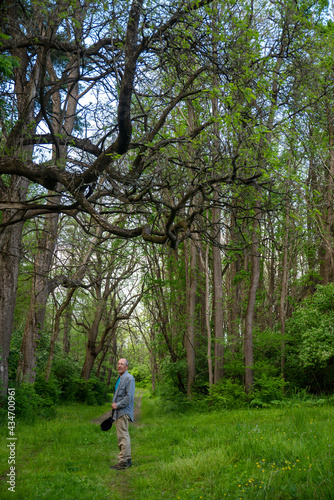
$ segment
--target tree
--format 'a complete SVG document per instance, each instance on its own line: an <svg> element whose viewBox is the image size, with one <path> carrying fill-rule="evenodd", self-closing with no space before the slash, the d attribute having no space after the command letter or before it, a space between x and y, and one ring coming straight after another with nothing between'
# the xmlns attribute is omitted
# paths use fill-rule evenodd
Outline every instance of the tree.
<svg viewBox="0 0 334 500"><path fill-rule="evenodd" d="M103 6L93 2L79 6L61 2L55 7L52 2L45 2L40 10L38 4L28 2L3 5L2 31L9 37L1 44L1 52L20 59L20 67L14 69L13 115L17 118L13 126L3 130L0 172L2 176L2 207L5 211L1 222L3 247L2 258L6 259L1 268L5 279L1 292L1 306L7 316L2 343L4 366L3 374L7 373L7 362L15 297L19 256L16 251L19 247L23 221L52 212L73 216L85 226L85 218L78 217L78 212L88 212L95 221L112 234L126 238L142 237L147 240L162 243L169 240L176 244L181 226L175 224L175 218L183 203L164 218L164 228L156 229L145 224L135 225L135 218L126 228L123 220L115 224L102 215L97 208L99 200L109 198L111 205L104 202L107 210L118 211L120 205L124 214L129 215L133 204L146 203L150 209L156 206L156 201L151 202L151 174L144 175L156 153L164 145L159 138L155 148L150 147L173 108L188 95L190 86L202 72L202 67L185 81L174 95L167 93L167 100L150 123L150 132L142 129L140 117L132 120L131 110L135 81L140 92L146 92L137 75L146 63L148 73L159 45L166 44L173 27L191 16L203 4L191 3L183 8L173 5L168 8L144 12L141 1L134 1L128 11L126 2L119 3L115 12L112 3ZM81 138L62 125L48 103L66 88L71 91L81 86L78 102L94 90L98 92L105 88L110 104L107 108L118 111L106 120L109 125L106 130L97 123L91 138ZM49 194L41 189L39 198L26 198L29 180L61 197L59 203L43 203ZM55 156L50 160L41 158L38 163L32 156L33 147L39 145L44 147L48 144L54 148ZM53 71L50 63L55 57L66 61L65 67ZM75 119L87 120L91 110L84 104ZM124 170L120 158L129 152L129 166ZM137 126L135 141L131 143L133 136L133 121ZM67 159L61 156L62 147L67 148ZM110 10L113 14L111 23L107 22ZM202 126L192 134L193 138L202 130ZM150 18L141 26L140 19ZM82 40L90 40L90 45L83 44ZM98 17L100 30L95 24ZM7 375L3 375L5 387ZM119 88L118 96L113 91ZM140 56L143 62L137 64ZM145 85L150 85L150 77Z"/></svg>
<svg viewBox="0 0 334 500"><path fill-rule="evenodd" d="M157 362L170 360L176 385L183 391L188 347L188 393L200 366L211 354L207 304L212 305L215 346L216 381L222 376L222 353L217 350L227 340L224 357L236 357L247 316L248 366L252 370L252 327L265 328L268 316L273 327L278 318L274 285L278 278L285 208L286 184L300 190L301 207L291 198L291 218L300 216L300 235L305 228L305 212L312 206L308 222L314 231L313 240L322 242L322 251L314 258L324 280L332 277L325 274L324 263L332 262L332 212L321 201L321 195L329 205L332 198L331 125L332 117L331 84L324 85L324 75L331 75L326 52L313 50L325 38L318 28L323 11L322 5L305 2L301 5L289 0L259 4L239 0L233 5L210 0L165 3L135 1L72 3L43 2L41 10L28 1L4 4L1 30L6 36L0 48L3 57L20 57L22 63L5 86L13 120L3 124L0 159L3 254L1 258L11 266L11 277L1 291L11 297L7 306L14 308L18 259L9 263L20 243L20 231L13 240L11 231L32 219L61 214L75 222L83 233L95 236L96 226L112 239L118 238L144 248L151 294L145 302L148 316L155 320L154 347ZM105 313L112 302L106 291L107 272L94 284L104 306L84 321L95 349L107 323ZM296 282L304 272L303 255L293 256L288 288L296 301L304 288ZM323 118L313 137L323 137L322 150L303 140L309 124L307 114ZM272 243L270 272L264 265L268 237ZM34 268L46 280L50 278L49 265ZM2 341L8 353L11 330L9 322ZM177 290L188 296L188 302L175 300ZM306 188L306 171L312 178L312 194ZM184 281L187 268L192 278L188 291ZM99 352L106 356L110 334ZM92 346L87 363L89 374L94 354ZM285 169L286 160L290 160L298 172ZM268 292L269 300L259 306L259 298ZM22 182L23 192L14 188L14 182ZM88 283L87 293L94 293L93 283ZM259 272L266 278L257 285ZM66 115L71 97L73 110ZM83 298L83 287L74 295ZM72 127L66 127L66 120L72 118ZM227 266L222 266L221 249ZM325 162L319 159L326 149ZM313 85L307 92L311 74ZM215 278L210 289L209 276ZM312 155L313 165L306 164ZM10 293L5 287L14 284Z"/></svg>

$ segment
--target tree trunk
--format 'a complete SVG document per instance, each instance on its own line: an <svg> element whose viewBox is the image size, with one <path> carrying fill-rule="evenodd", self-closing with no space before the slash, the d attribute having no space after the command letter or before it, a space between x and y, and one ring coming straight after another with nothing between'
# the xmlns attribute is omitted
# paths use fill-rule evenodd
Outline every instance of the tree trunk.
<svg viewBox="0 0 334 500"><path fill-rule="evenodd" d="M61 307L57 309L55 317L53 332L51 337L49 354L48 359L47 365L45 371L45 380L48 381L51 373L51 369L54 355L55 347L57 338L58 338L60 326L60 319L63 312L67 307L70 303L72 297L76 289L72 288L68 292L65 300Z"/></svg>
<svg viewBox="0 0 334 500"><path fill-rule="evenodd" d="M275 288L275 259L274 236L274 231L272 222L269 213L268 215L269 221L269 225L270 237L271 243L269 247L269 252L268 275L268 325L269 329L272 329L274 324L274 312L275 300L274 296Z"/></svg>
<svg viewBox="0 0 334 500"><path fill-rule="evenodd" d="M36 377L37 355L38 345L43 327L47 300L49 294L48 277L54 253L57 238L58 224L58 214L51 214L46 216L44 227L40 236L37 240L38 251L35 258L33 280L31 291L29 308L21 345L21 353L17 371L17 380L21 382L34 383Z"/></svg>
<svg viewBox="0 0 334 500"><path fill-rule="evenodd" d="M212 343L210 321L210 307L209 296L210 292L209 283L209 264L208 260L209 256L209 245L207 244L205 260L204 266L205 272L205 322L207 334L207 352L208 364L209 382L209 386L217 382L216 377L216 365L217 361L216 356L216 343L215 346L215 362L214 371L213 373L212 352ZM215 339L216 342L216 336Z"/></svg>
<svg viewBox="0 0 334 500"><path fill-rule="evenodd" d="M8 361L10 349L10 344L13 326L19 268L21 241L23 227L23 223L18 223L4 229L1 234L0 239L0 341L0 375L1 379L0 388L2 395L6 395L8 386ZM25 179L12 177L10 188L12 201L21 201L25 199L29 182ZM14 211L10 210L4 210L2 214L3 221L8 220L14 215ZM0 194L2 197L2 189Z"/></svg>
<svg viewBox="0 0 334 500"><path fill-rule="evenodd" d="M241 316L242 306L241 308L242 298L241 285L235 283L235 279L241 267L241 261L240 256L236 251L232 256L231 262L229 266L229 273L227 279L229 295L228 296L228 312L229 316L228 321L228 328L231 345L232 357L234 358L240 347L240 334ZM233 207L233 211L231 215L230 221L226 221L226 225L230 224L231 245L237 247L239 246L238 237L235 225L236 212L237 208ZM238 312L240 316L240 320L238 322Z"/></svg>
<svg viewBox="0 0 334 500"><path fill-rule="evenodd" d="M251 260L251 277L248 298L248 303L245 321L244 347L245 351L245 386L246 392L251 392L254 383L253 348L253 324L255 308L256 294L258 288L260 275L260 266L259 243L258 230L259 232L258 222L260 218L260 211L257 206L255 217L253 222L252 241L251 249L252 253Z"/></svg>
<svg viewBox="0 0 334 500"><path fill-rule="evenodd" d="M97 350L97 346L96 342L99 330L99 325L102 317L105 304L104 303L104 298L100 298L97 305L96 309L93 323L91 327L88 332L88 338L86 346L86 352L85 359L81 373L81 377L87 380L89 379L95 362L95 360L100 351Z"/></svg>
<svg viewBox="0 0 334 500"><path fill-rule="evenodd" d="M334 118L334 114L329 104L327 104L327 116L329 139L329 155L328 166L326 174L326 206L325 210L326 214L325 225L325 245L324 268L324 284L327 284L333 281L334 277L334 262L333 239L333 229L334 231L333 222L334 218L333 213L333 199L334 177L334 126L333 122Z"/></svg>
<svg viewBox="0 0 334 500"><path fill-rule="evenodd" d="M71 322L72 314L71 305L66 309L64 326L63 345L63 351L64 355L68 355L70 351L71 340L70 338Z"/></svg>
<svg viewBox="0 0 334 500"><path fill-rule="evenodd" d="M185 243L185 259L187 291L187 321L186 332L184 342L186 351L187 369L187 397L191 399L192 393L192 387L195 377L195 349L194 345L195 337L194 333L195 331L195 308L197 287L196 270L197 261L196 254L196 248L193 242L189 241L190 251L190 264L189 260L187 248Z"/></svg>
<svg viewBox="0 0 334 500"><path fill-rule="evenodd" d="M286 309L286 301L288 286L288 255L289 233L289 212L288 199L286 202L286 213L285 230L283 248L282 280L279 312L281 328L281 337L282 335L281 344L281 375L284 380L285 378L285 331Z"/></svg>
<svg viewBox="0 0 334 500"><path fill-rule="evenodd" d="M223 378L224 368L224 348L223 344L224 336L223 300L222 268L221 255L222 254L218 245L220 242L220 212L219 208L214 208L212 214L214 233L214 239L218 244L212 246L212 256L213 260L212 264L213 284L213 308L214 330L214 383L216 383ZM216 192L214 197L217 201L218 194Z"/></svg>
<svg viewBox="0 0 334 500"><path fill-rule="evenodd" d="M212 246L213 259L212 268L213 278L213 309L214 331L214 384L223 378L224 364L224 350L223 343L224 329L223 306L222 266L221 259L221 254L219 246L221 239L220 231L221 229L220 219L221 215L221 210L219 206L219 193L215 189L213 197L213 201L214 205L212 211L213 239L217 244ZM219 104L218 97L212 97L212 115L216 120L213 125L213 139L212 143L213 149L212 154L214 162L220 149L219 126L217 119L219 115ZM215 63L218 61L218 48L217 44L218 36L218 26L219 20L218 6L215 1L215 7L216 15L212 17L212 29L214 34L212 47ZM214 72L212 85L214 89L219 89L219 81L217 73Z"/></svg>
<svg viewBox="0 0 334 500"><path fill-rule="evenodd" d="M87 344L85 361L81 372L81 378L82 378L87 381L90 378L92 370L94 366L95 361L98 354L95 350L95 343L90 344L90 342L87 343Z"/></svg>

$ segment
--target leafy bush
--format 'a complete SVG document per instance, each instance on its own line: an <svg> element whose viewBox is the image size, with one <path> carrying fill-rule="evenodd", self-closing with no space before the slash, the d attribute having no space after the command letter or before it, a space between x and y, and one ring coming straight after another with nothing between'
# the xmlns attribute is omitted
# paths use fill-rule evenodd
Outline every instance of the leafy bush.
<svg viewBox="0 0 334 500"><path fill-rule="evenodd" d="M63 401L78 402L85 403L91 405L101 405L108 400L107 389L104 383L100 382L97 378L93 377L87 381L83 379L79 378L69 379L67 385L63 387L62 398Z"/></svg>
<svg viewBox="0 0 334 500"><path fill-rule="evenodd" d="M229 379L225 379L213 385L209 389L209 393L208 400L209 404L212 409L233 409L243 407L247 405L248 399L241 384L236 383Z"/></svg>
<svg viewBox="0 0 334 500"><path fill-rule="evenodd" d="M287 323L287 331L301 340L298 357L303 367L307 367L318 368L326 366L328 362L334 358L334 283L325 286L319 285L314 295L303 300L299 307L295 311L292 318Z"/></svg>
<svg viewBox="0 0 334 500"><path fill-rule="evenodd" d="M52 371L52 376L58 381L61 388L65 387L69 382L71 380L76 378L80 378L80 373L81 369L77 361L72 359L69 355L68 357L56 357L53 364Z"/></svg>
<svg viewBox="0 0 334 500"><path fill-rule="evenodd" d="M166 360L162 363L159 375L159 380L156 387L155 396L158 396L158 401L162 406L161 408L164 413L171 412L182 413L190 408L190 403L185 394L185 387L180 386L186 378L186 359L182 359L172 363Z"/></svg>
<svg viewBox="0 0 334 500"><path fill-rule="evenodd" d="M158 388L159 396L165 399L173 399L177 393L181 393L184 395L186 391L187 366L185 358L179 360L175 362L171 362L167 357L161 362L159 374Z"/></svg>
<svg viewBox="0 0 334 500"><path fill-rule="evenodd" d="M44 397L36 392L35 384L29 384L25 383L16 387L15 396L15 413L16 417L29 422L34 422L37 417L48 418L46 419L53 418L56 414L56 408L53 401L50 397Z"/></svg>
<svg viewBox="0 0 334 500"><path fill-rule="evenodd" d="M55 361L52 372L54 379L56 380L61 391L60 398L61 401L78 402L82 402L91 405L101 405L108 400L107 393L107 387L96 377L92 377L87 381L80 378L80 367L77 362L69 357L64 358L60 358Z"/></svg>
<svg viewBox="0 0 334 500"><path fill-rule="evenodd" d="M130 374L134 376L136 384L137 387L141 387L145 388L145 387L150 385L151 383L151 374L147 367L148 366L140 365L141 366L136 365L129 370Z"/></svg>
<svg viewBox="0 0 334 500"><path fill-rule="evenodd" d="M284 388L286 384L284 380L280 377L267 377L265 374L255 380L253 390L250 396L250 405L253 406L265 407L274 404L283 399L284 395Z"/></svg>
<svg viewBox="0 0 334 500"><path fill-rule="evenodd" d="M36 393L41 396L44 401L53 404L57 404L59 401L61 390L58 382L54 379L47 381L41 376L38 376L34 385Z"/></svg>

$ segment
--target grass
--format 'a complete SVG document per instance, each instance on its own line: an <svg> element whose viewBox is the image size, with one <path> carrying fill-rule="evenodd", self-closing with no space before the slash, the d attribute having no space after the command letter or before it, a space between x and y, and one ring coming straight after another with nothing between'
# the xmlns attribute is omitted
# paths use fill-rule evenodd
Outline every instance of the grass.
<svg viewBox="0 0 334 500"><path fill-rule="evenodd" d="M18 422L16 433L16 484L15 493L8 491L7 476L8 470L7 427L1 427L0 464L0 499L16 498L20 500L61 499L106 500L189 499L195 500L204 499L283 499L334 499L334 465L333 406L325 403L317 406L304 403L267 409L239 410L207 413L163 414L155 401L143 396L140 419L131 428L133 467L121 472L110 470L109 465L116 462L118 453L114 428L105 433L91 421L110 409L110 404L100 407L77 405L59 407L56 418L50 421L38 420L33 424Z"/></svg>

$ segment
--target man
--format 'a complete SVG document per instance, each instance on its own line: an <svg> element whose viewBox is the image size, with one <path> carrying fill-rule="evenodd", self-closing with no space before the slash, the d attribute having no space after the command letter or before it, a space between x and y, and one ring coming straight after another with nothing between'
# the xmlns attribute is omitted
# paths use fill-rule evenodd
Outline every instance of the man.
<svg viewBox="0 0 334 500"><path fill-rule="evenodd" d="M115 390L111 407L113 410L113 417L115 421L118 445L120 451L118 457L118 463L110 467L117 470L126 469L132 465L131 456L131 447L130 438L128 430L129 421L133 421L134 415L134 406L135 380L133 376L128 373L128 363L127 359L119 359L117 366L119 377L116 383Z"/></svg>

